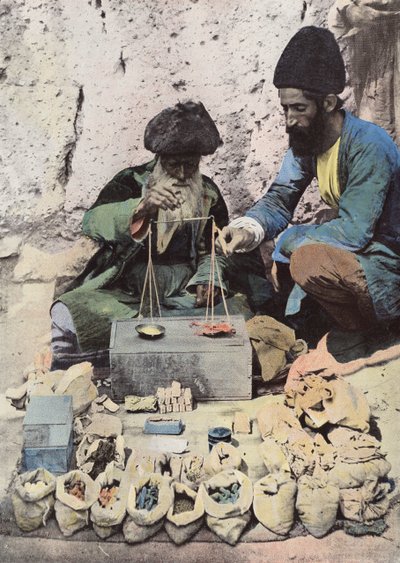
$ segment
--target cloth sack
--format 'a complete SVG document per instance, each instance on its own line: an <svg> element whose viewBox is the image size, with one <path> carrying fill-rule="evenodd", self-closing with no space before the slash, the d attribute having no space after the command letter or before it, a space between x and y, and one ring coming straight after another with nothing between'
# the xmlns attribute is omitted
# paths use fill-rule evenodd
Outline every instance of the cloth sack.
<svg viewBox="0 0 400 563"><path fill-rule="evenodd" d="M273 474L277 473L284 472L290 473L290 468L289 463L283 448L277 441L270 437L268 437L259 445L258 450L264 462L264 464L267 470L268 474Z"/></svg>
<svg viewBox="0 0 400 563"><path fill-rule="evenodd" d="M182 456L176 455L171 455L169 459L170 473L171 478L175 481L176 481L180 482L181 478L182 468L183 464L183 460Z"/></svg>
<svg viewBox="0 0 400 563"><path fill-rule="evenodd" d="M124 473L124 480L126 479L130 486L133 480L143 477L155 472L155 456L138 452L133 450L127 461Z"/></svg>
<svg viewBox="0 0 400 563"><path fill-rule="evenodd" d="M141 543L145 541L156 534L163 527L165 518L162 518L155 523L151 525L142 526L135 523L135 521L128 515L123 524L123 532L124 538L127 543Z"/></svg>
<svg viewBox="0 0 400 563"><path fill-rule="evenodd" d="M200 485L199 493L202 497L207 515L206 522L210 529L224 541L232 545L238 541L241 535L251 518L249 510L253 500L253 489L252 484L248 477L238 470L231 469L218 473ZM224 488L229 488L236 483L240 485L237 502L224 504L216 502L210 495L215 489Z"/></svg>
<svg viewBox="0 0 400 563"><path fill-rule="evenodd" d="M315 537L319 538L324 536L335 524L339 503L339 489L335 486L328 482L326 477L318 475L313 476L307 475L302 475L298 481L298 490L296 503L296 507L301 521L307 530Z"/></svg>
<svg viewBox="0 0 400 563"><path fill-rule="evenodd" d="M201 495L194 491L186 485L174 482L172 485L174 493L174 502L168 511L165 523L165 529L168 535L175 544L179 545L184 543L194 536L204 523L204 504ZM192 510L187 510L177 513L175 511L177 501L181 500L186 496L193 504Z"/></svg>
<svg viewBox="0 0 400 563"><path fill-rule="evenodd" d="M293 410L281 404L267 404L258 411L257 418L258 427L263 440L270 436L279 443L285 443L292 429L301 429L301 425L299 421L295 416Z"/></svg>
<svg viewBox="0 0 400 563"><path fill-rule="evenodd" d="M328 476L330 482L342 489L354 488L362 486L367 481L376 481L384 477L389 473L391 466L389 462L385 459L385 455L380 448L380 442L371 435L344 428L338 428L331 430L328 434L328 439L337 452L337 458L334 467L329 471Z"/></svg>
<svg viewBox="0 0 400 563"><path fill-rule="evenodd" d="M156 533L163 526L166 515L172 504L174 499L171 484L171 479L155 473L150 474L140 477L131 485L128 493L127 506L127 512L130 518L126 522L123 527L124 537L130 543L136 543L144 541ZM145 485L147 487L156 486L158 489L158 502L152 509L148 510L145 508L141 509L136 507L137 496Z"/></svg>
<svg viewBox="0 0 400 563"><path fill-rule="evenodd" d="M295 502L297 490L297 483L286 473L279 473L264 477L255 483L254 488L253 510L256 517L264 526L273 532L280 535L287 535L293 525L294 520Z"/></svg>
<svg viewBox="0 0 400 563"><path fill-rule="evenodd" d="M387 495L390 491L390 485L387 483L378 483L375 481L366 481L362 487L356 488L344 489L340 490L340 496L339 501L341 511L345 519L353 520L359 522L367 522L381 518L388 512L390 502Z"/></svg>
<svg viewBox="0 0 400 563"><path fill-rule="evenodd" d="M181 474L181 482L185 484L194 490L198 490L201 482L207 478L204 468L204 457L196 455L190 455L183 457L182 461Z"/></svg>
<svg viewBox="0 0 400 563"><path fill-rule="evenodd" d="M314 452L315 462L318 467L325 471L331 470L335 465L337 461L337 452L335 448L329 443L325 439L322 434L316 433L314 437Z"/></svg>
<svg viewBox="0 0 400 563"><path fill-rule="evenodd" d="M340 457L328 475L329 481L340 489L352 488L362 486L366 481L375 480L385 477L389 473L391 466L389 462L383 458L373 460L364 462L352 463L348 463L340 460Z"/></svg>
<svg viewBox="0 0 400 563"><path fill-rule="evenodd" d="M226 518L230 516L235 516L244 514L251 506L253 498L253 488L250 479L244 474L237 470L227 470L217 474L201 484L200 490L203 500L206 513L217 518ZM236 483L240 485L238 500L234 503L221 504L212 499L209 495L212 490L222 487L227 488Z"/></svg>
<svg viewBox="0 0 400 563"><path fill-rule="evenodd" d="M251 512L247 511L243 515L230 517L222 519L206 514L206 522L208 527L212 531L222 540L230 545L236 545L245 529L251 520Z"/></svg>
<svg viewBox="0 0 400 563"><path fill-rule="evenodd" d="M88 475L81 471L77 470L73 470L57 478L56 485L56 496L55 509L56 519L62 533L66 536L70 536L87 525L89 520L89 509L98 497L99 492L98 485ZM84 493L84 498L80 499L75 496L68 493L65 489L66 485L73 485L78 482L82 482L85 488Z"/></svg>
<svg viewBox="0 0 400 563"><path fill-rule="evenodd" d="M290 389L286 388L286 396L293 401L295 414L299 418L304 412L305 416L305 423L312 428L319 428L327 423L335 424L367 432L369 428L370 410L367 400L363 392L351 385L341 377L331 376L325 377L321 375L310 374L299 380L293 381Z"/></svg>
<svg viewBox="0 0 400 563"><path fill-rule="evenodd" d="M279 375L289 362L301 354L307 352L307 346L305 342L301 340L296 340L294 330L288 327L269 316L256 316L246 322L246 329L260 365L261 369L261 375L264 381L270 381Z"/></svg>
<svg viewBox="0 0 400 563"><path fill-rule="evenodd" d="M98 536L104 539L110 536L114 533L118 531L118 525L122 523L126 513L127 491L123 486L123 471L117 468L115 463L111 462L106 468L106 470L98 476L95 482L98 487L99 492L99 496L96 501L91 507L90 518L93 524L93 528ZM104 507L100 501L100 494L103 488L112 486L117 486L118 490L115 495L115 500Z"/></svg>
<svg viewBox="0 0 400 563"><path fill-rule="evenodd" d="M158 401L156 396L146 396L146 397L131 395L127 395L125 398L125 409L129 412L157 412L158 408Z"/></svg>
<svg viewBox="0 0 400 563"><path fill-rule="evenodd" d="M38 528L46 523L53 511L55 501L54 497L54 493L56 486L56 478L46 469L41 468L21 474L17 479L14 492L12 496L12 503L16 522L19 528L25 532L29 532Z"/></svg>
<svg viewBox="0 0 400 563"><path fill-rule="evenodd" d="M73 412L74 416L78 415L85 411L90 405L93 400L99 395L96 387L92 381L93 373L93 365L89 362L83 362L69 367L66 371L55 390L55 395L71 395L73 403Z"/></svg>
<svg viewBox="0 0 400 563"><path fill-rule="evenodd" d="M316 466L317 460L315 449L315 444L313 439L305 430L296 428L291 430L287 437L287 441L283 446L291 471L296 478L298 478L305 474L312 474Z"/></svg>
<svg viewBox="0 0 400 563"><path fill-rule="evenodd" d="M125 441L122 435L117 436L116 438L112 437L107 438L95 439L93 435L89 434L85 434L77 449L76 454L77 467L82 471L91 475L92 478L96 478L101 473L105 463L108 465L111 461L115 461L115 466L122 470L124 469L125 461ZM99 448L105 445L111 450L111 455L112 459L102 460L99 455ZM111 444L106 444L108 440Z"/></svg>
<svg viewBox="0 0 400 563"><path fill-rule="evenodd" d="M241 455L235 447L228 443L223 442L219 442L214 445L209 455L204 459L204 469L208 476L214 475L222 471L230 469L239 469L242 461Z"/></svg>

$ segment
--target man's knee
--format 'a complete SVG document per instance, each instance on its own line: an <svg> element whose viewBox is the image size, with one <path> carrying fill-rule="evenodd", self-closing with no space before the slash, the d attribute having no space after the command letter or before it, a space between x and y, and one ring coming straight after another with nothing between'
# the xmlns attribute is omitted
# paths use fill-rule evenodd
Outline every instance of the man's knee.
<svg viewBox="0 0 400 563"><path fill-rule="evenodd" d="M295 250L292 254L290 260L290 273L293 280L295 282L302 287L306 286L311 280L315 280L321 273L321 264L322 260L321 254L318 250L316 253L316 245L305 245Z"/></svg>
<svg viewBox="0 0 400 563"><path fill-rule="evenodd" d="M51 329L51 344L53 353L76 353L80 351L77 339L76 331L70 311L62 302L57 302L52 306L51 313L52 324Z"/></svg>

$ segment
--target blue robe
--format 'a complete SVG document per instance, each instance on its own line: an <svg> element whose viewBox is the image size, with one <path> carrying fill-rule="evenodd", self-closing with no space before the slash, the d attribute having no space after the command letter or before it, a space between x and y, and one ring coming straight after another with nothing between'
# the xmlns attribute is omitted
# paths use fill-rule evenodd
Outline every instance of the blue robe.
<svg viewBox="0 0 400 563"><path fill-rule="evenodd" d="M345 112L338 158L338 174L341 193L337 218L321 225L299 225L290 227L279 239L273 258L279 261L288 262L293 251L306 244L325 243L354 253L364 270L377 318L381 321L400 317L400 155L398 147L382 128ZM264 229L266 241L274 238L286 228L303 193L316 175L316 157L295 157L289 148L283 161L280 172L268 191L246 214L259 222ZM292 301L292 313L296 311Z"/></svg>

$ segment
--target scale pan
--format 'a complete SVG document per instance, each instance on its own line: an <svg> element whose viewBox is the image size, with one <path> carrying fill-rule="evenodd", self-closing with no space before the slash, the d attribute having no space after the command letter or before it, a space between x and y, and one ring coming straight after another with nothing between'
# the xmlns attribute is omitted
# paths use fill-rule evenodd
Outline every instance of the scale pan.
<svg viewBox="0 0 400 563"><path fill-rule="evenodd" d="M201 328L201 335L212 338L228 337L234 335L236 331L233 326L226 322L221 322L217 323L204 323Z"/></svg>
<svg viewBox="0 0 400 563"><path fill-rule="evenodd" d="M231 336L232 333L224 331L218 330L220 331L207 332L203 332L202 335L211 338L219 338L224 337Z"/></svg>
<svg viewBox="0 0 400 563"><path fill-rule="evenodd" d="M165 333L165 327L161 325L157 324L150 323L146 324L140 324L135 326L136 331L137 331L140 337L151 340L161 338Z"/></svg>

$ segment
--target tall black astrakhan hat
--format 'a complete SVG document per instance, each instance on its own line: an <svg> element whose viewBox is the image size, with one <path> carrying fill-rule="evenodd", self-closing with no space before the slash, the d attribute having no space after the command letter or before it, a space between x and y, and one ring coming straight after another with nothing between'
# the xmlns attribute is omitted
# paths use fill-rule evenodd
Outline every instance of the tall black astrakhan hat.
<svg viewBox="0 0 400 563"><path fill-rule="evenodd" d="M293 88L311 91L320 94L338 94L342 92L345 86L345 67L338 45L333 35L329 30L313 26L307 26L299 30L291 39L284 50L276 66L273 82L277 88Z"/></svg>
<svg viewBox="0 0 400 563"><path fill-rule="evenodd" d="M202 103L188 101L163 110L151 120L146 127L144 137L145 148L155 153L167 155L180 154L192 154L205 155L212 154L222 142L217 127Z"/></svg>

